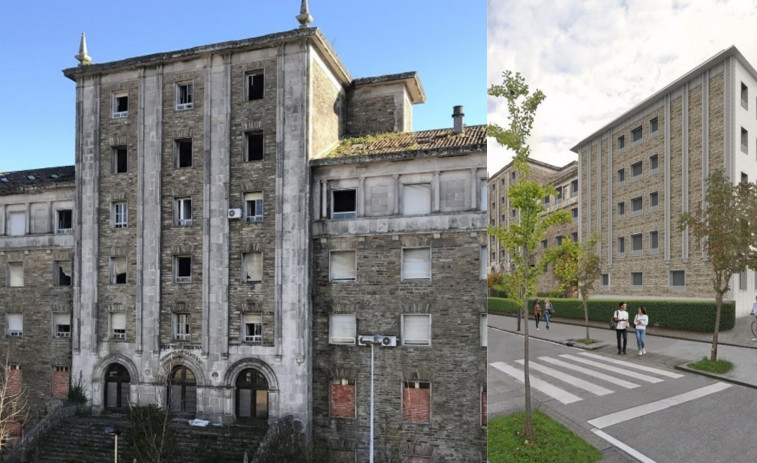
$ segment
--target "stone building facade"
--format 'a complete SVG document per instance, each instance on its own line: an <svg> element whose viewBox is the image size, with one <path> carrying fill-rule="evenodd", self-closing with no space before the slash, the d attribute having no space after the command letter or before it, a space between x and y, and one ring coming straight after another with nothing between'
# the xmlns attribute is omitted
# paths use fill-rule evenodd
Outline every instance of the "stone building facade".
<svg viewBox="0 0 757 463"><path fill-rule="evenodd" d="M598 296L685 298L712 298L709 267L701 250L688 229L680 231L677 224L682 212L692 211L702 202L705 180L714 169L721 169L735 182L757 180L757 98L757 71L734 46L698 66L581 141L572 150L579 155L580 213L579 235L585 240L592 231L601 233L601 243L598 247L602 268ZM757 291L757 272L749 270L732 278L729 298L735 301L737 316L748 314Z"/></svg>
<svg viewBox="0 0 757 463"><path fill-rule="evenodd" d="M7 373L13 379L11 388L19 392L22 386L28 395L28 412L32 419L67 397L70 379L71 356L72 268L74 240L72 233L72 221L74 205L74 165L52 168L0 173L0 322L3 331L0 340L1 361L9 366Z"/></svg>

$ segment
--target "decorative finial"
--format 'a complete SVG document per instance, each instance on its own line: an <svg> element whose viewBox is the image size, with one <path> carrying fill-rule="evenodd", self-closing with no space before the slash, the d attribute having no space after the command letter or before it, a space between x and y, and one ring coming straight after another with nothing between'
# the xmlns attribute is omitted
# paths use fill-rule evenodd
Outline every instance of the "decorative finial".
<svg viewBox="0 0 757 463"><path fill-rule="evenodd" d="M301 5L300 14L296 18L300 24L300 28L307 28L309 23L313 21L313 17L309 14L308 9L308 4L307 0L302 0Z"/></svg>
<svg viewBox="0 0 757 463"><path fill-rule="evenodd" d="M91 57L87 53L87 48L86 37L84 32L82 32L79 49L79 53L74 57L80 62L79 66L83 66L92 64L91 61Z"/></svg>

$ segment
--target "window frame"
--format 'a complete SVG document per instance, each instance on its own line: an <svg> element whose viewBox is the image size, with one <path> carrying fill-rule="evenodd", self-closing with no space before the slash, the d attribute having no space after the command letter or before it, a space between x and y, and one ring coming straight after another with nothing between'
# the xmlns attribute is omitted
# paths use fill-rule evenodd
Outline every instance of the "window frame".
<svg viewBox="0 0 757 463"><path fill-rule="evenodd" d="M641 125L631 130L631 147L634 147L643 142L643 126ZM638 139L637 137L638 134Z"/></svg>
<svg viewBox="0 0 757 463"><path fill-rule="evenodd" d="M244 89L245 101L257 101L265 99L265 69L248 70L244 74ZM259 85L255 86L255 77L260 77Z"/></svg>
<svg viewBox="0 0 757 463"><path fill-rule="evenodd" d="M625 217L625 203L626 202L622 201L617 203L617 219L624 219Z"/></svg>
<svg viewBox="0 0 757 463"><path fill-rule="evenodd" d="M17 338L23 337L24 329L24 319L23 312L9 312L6 316L6 337ZM16 318L19 321L16 323L21 329L12 329L11 325L14 324L12 318L15 322Z"/></svg>
<svg viewBox="0 0 757 463"><path fill-rule="evenodd" d="M264 197L262 191L257 191L255 192L250 192L244 193L244 205L245 223L258 223L263 221L264 213ZM253 215L250 215L251 207L253 211Z"/></svg>
<svg viewBox="0 0 757 463"><path fill-rule="evenodd" d="M338 345L355 346L357 343L357 320L356 313L330 313L328 321L329 325L328 338L328 345ZM336 336L333 334L341 334L339 333L335 333L335 319L339 319L337 318L351 319L347 322L351 324L349 334L353 334L353 336Z"/></svg>
<svg viewBox="0 0 757 463"><path fill-rule="evenodd" d="M600 273L600 283L599 285L600 289L610 289L610 274L608 273ZM605 284L604 280L605 281L606 279L607 283Z"/></svg>
<svg viewBox="0 0 757 463"><path fill-rule="evenodd" d="M651 175L656 174L659 170L659 154L655 154L649 157L649 175Z"/></svg>
<svg viewBox="0 0 757 463"><path fill-rule="evenodd" d="M649 232L649 254L657 254L659 251L659 231L657 230L653 230ZM657 243L655 247L652 247L653 243ZM653 234L655 238L653 240Z"/></svg>
<svg viewBox="0 0 757 463"><path fill-rule="evenodd" d="M340 188L336 189L330 189L329 194L330 192L329 198L330 202L329 207L330 217L332 220L357 218L358 193L357 188ZM334 211L337 200L335 196L340 195L348 192L354 192L353 210L349 211L346 210L342 211Z"/></svg>
<svg viewBox="0 0 757 463"><path fill-rule="evenodd" d="M643 233L637 233L631 235L631 256L639 256L643 255ZM639 246L636 250L635 242L638 238L639 242Z"/></svg>
<svg viewBox="0 0 757 463"><path fill-rule="evenodd" d="M53 326L53 337L58 338L71 338L71 312L63 312L59 313L54 311L52 320ZM57 318L63 316L68 316L68 324L59 323ZM68 330L62 330L59 328L63 326L68 326Z"/></svg>
<svg viewBox="0 0 757 463"><path fill-rule="evenodd" d="M25 268L24 262L13 261L11 262L7 262L7 287L12 288L19 288L25 286ZM20 278L20 284L14 284L14 272L20 272L20 275L15 275L16 283Z"/></svg>
<svg viewBox="0 0 757 463"><path fill-rule="evenodd" d="M118 119L127 118L129 113L129 90L121 90L112 92L112 98L111 105L112 103L111 119ZM125 98L126 109L119 111L119 99Z"/></svg>
<svg viewBox="0 0 757 463"><path fill-rule="evenodd" d="M188 284L192 282L192 257L188 255L174 255L173 258L173 271L174 283L179 284ZM189 259L189 275L180 275L181 267L181 259Z"/></svg>
<svg viewBox="0 0 757 463"><path fill-rule="evenodd" d="M29 223L28 216L26 211L12 210L8 212L6 226L6 236L26 236ZM13 226L14 222L13 217L22 217L23 221L21 233L16 233Z"/></svg>
<svg viewBox="0 0 757 463"><path fill-rule="evenodd" d="M657 211L659 208L659 193L658 191L654 191L649 194L649 211L652 212Z"/></svg>
<svg viewBox="0 0 757 463"><path fill-rule="evenodd" d="M431 347L433 334L432 331L432 315L427 313L420 314L414 313L403 313L401 316L401 345L405 347ZM427 325L427 339L420 339L422 338L408 340L407 335L406 337L407 321L408 317L418 319L425 318Z"/></svg>
<svg viewBox="0 0 757 463"><path fill-rule="evenodd" d="M128 280L128 259L124 256L111 256L109 262L109 283L112 285L116 285L127 284ZM118 260L122 260L125 267L124 277L122 282L118 282L118 277L119 273L116 272Z"/></svg>
<svg viewBox="0 0 757 463"><path fill-rule="evenodd" d="M334 283L346 283L353 282L357 281L357 250L329 250L329 282ZM342 254L346 255L346 253L352 253L353 257L354 265L354 270L351 277L341 278L335 278L334 273L335 268L333 262L334 254Z"/></svg>
<svg viewBox="0 0 757 463"><path fill-rule="evenodd" d="M71 261L61 261L55 260L53 267L54 271L54 275L53 281L55 286L68 287L72 286L73 280L73 270ZM66 275L65 269L67 269L69 274L67 284L61 278L61 274Z"/></svg>
<svg viewBox="0 0 757 463"><path fill-rule="evenodd" d="M180 227L185 227L192 226L193 222L192 215L193 217L192 204L192 196L186 196L184 197L180 197L174 198L174 225ZM188 202L189 219L185 217L185 211L186 213L185 204Z"/></svg>
<svg viewBox="0 0 757 463"><path fill-rule="evenodd" d="M128 203L125 201L116 201L111 203L112 211L112 228L119 229L128 228Z"/></svg>
<svg viewBox="0 0 757 463"><path fill-rule="evenodd" d="M185 81L183 82L177 82L175 85L175 109L178 111L193 109L194 98L194 94L193 81ZM183 96L182 94L182 88L186 88L187 90ZM181 102L185 99L186 101Z"/></svg>
<svg viewBox="0 0 757 463"><path fill-rule="evenodd" d="M174 139L174 167L178 169L189 168L193 167L194 162L194 147L193 138L190 137L186 138L180 138ZM189 163L181 162L187 160L184 156L189 155L188 159ZM188 153L185 151L188 145Z"/></svg>
<svg viewBox="0 0 757 463"><path fill-rule="evenodd" d="M55 209L55 234L61 234L65 235L72 234L73 228L72 229L73 221L73 209ZM68 223L71 225L67 228L61 228L61 213L68 213L69 217Z"/></svg>
<svg viewBox="0 0 757 463"><path fill-rule="evenodd" d="M617 138L618 150L619 153L623 152L625 149L625 137L626 136L622 135Z"/></svg>
<svg viewBox="0 0 757 463"><path fill-rule="evenodd" d="M401 268L401 281L432 281L433 276L432 267L432 251L430 246L420 246L416 247L403 247L401 250L401 258L400 262ZM427 265L428 271L427 276L410 278L406 276L407 271L405 267L406 263L406 252L422 251L426 249L428 258Z"/></svg>
<svg viewBox="0 0 757 463"><path fill-rule="evenodd" d="M668 286L670 291L685 291L686 287L686 274L685 270L682 269L678 270L669 270L669 284ZM683 277L683 285L675 285L675 274L680 273Z"/></svg>
<svg viewBox="0 0 757 463"><path fill-rule="evenodd" d="M640 181L643 177L643 161L639 161L631 165L631 182ZM636 172L637 166L638 168L638 172Z"/></svg>
<svg viewBox="0 0 757 463"><path fill-rule="evenodd" d="M263 330L262 313L241 313L241 327L240 334L242 343L253 345L262 345L263 335ZM247 319L254 316L260 318L260 323L256 323L254 322L248 323ZM248 325L252 326L252 334L248 334Z"/></svg>
<svg viewBox="0 0 757 463"><path fill-rule="evenodd" d="M617 171L617 186L623 186L625 183L625 170L626 169L622 168Z"/></svg>
<svg viewBox="0 0 757 463"><path fill-rule="evenodd" d="M172 315L172 340L176 341L185 342L191 341L191 332L190 313L184 312L174 312Z"/></svg>
<svg viewBox="0 0 757 463"><path fill-rule="evenodd" d="M128 149L127 145L116 145L111 147L112 157L112 167L111 171L113 174L128 173L129 169L128 168L129 163L128 160ZM123 160L123 170L121 170L121 164L120 160Z"/></svg>
<svg viewBox="0 0 757 463"><path fill-rule="evenodd" d="M625 237L621 236L622 237L617 237L616 243L617 255L619 257L625 257Z"/></svg>
<svg viewBox="0 0 757 463"><path fill-rule="evenodd" d="M265 158L265 136L263 130L252 130L244 133L244 162L250 162L263 161ZM255 153L251 150L259 148L259 154L256 150ZM259 137L259 142L257 141Z"/></svg>
<svg viewBox="0 0 757 463"><path fill-rule="evenodd" d="M657 134L659 131L659 119L656 115L654 118L650 119L649 124L649 128L650 138Z"/></svg>
<svg viewBox="0 0 757 463"><path fill-rule="evenodd" d="M632 271L631 273L630 271L630 276L629 287L631 291L642 291L643 289L643 272L636 272ZM634 281L634 275L638 275L641 281L640 284L635 284Z"/></svg>
<svg viewBox="0 0 757 463"><path fill-rule="evenodd" d="M631 217L633 217L638 216L643 214L643 196L639 196L631 199L631 214L630 212ZM638 210L636 207L638 204Z"/></svg>

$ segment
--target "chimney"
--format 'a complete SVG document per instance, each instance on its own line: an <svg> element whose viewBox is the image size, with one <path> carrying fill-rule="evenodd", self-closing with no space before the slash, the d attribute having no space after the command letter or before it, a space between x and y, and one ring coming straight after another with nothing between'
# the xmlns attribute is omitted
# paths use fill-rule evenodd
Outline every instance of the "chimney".
<svg viewBox="0 0 757 463"><path fill-rule="evenodd" d="M453 107L453 112L452 116L453 120L453 134L459 134L463 133L464 129L464 125L463 121L464 115L463 110L463 106L459 105Z"/></svg>

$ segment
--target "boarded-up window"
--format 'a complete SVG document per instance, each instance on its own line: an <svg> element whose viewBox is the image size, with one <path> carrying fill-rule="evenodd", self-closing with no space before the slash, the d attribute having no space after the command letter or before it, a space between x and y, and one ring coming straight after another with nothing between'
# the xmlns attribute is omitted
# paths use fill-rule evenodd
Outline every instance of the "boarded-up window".
<svg viewBox="0 0 757 463"><path fill-rule="evenodd" d="M53 318L54 332L56 337L63 337L67 338L70 337L71 331L71 313L54 313Z"/></svg>
<svg viewBox="0 0 757 463"><path fill-rule="evenodd" d="M262 253L260 252L243 253L243 265L244 281L249 282L262 282L263 260Z"/></svg>
<svg viewBox="0 0 757 463"><path fill-rule="evenodd" d="M410 346L428 346L431 342L431 316L427 314L402 315L402 344Z"/></svg>
<svg viewBox="0 0 757 463"><path fill-rule="evenodd" d="M356 251L332 251L330 254L330 279L333 281L352 281L356 280Z"/></svg>
<svg viewBox="0 0 757 463"><path fill-rule="evenodd" d="M356 331L356 318L355 314L331 314L330 317L329 342L332 344L341 344L354 345L357 334Z"/></svg>
<svg viewBox="0 0 757 463"><path fill-rule="evenodd" d="M31 207L31 233L38 234L50 232L50 218L48 212L48 204L33 204Z"/></svg>
<svg viewBox="0 0 757 463"><path fill-rule="evenodd" d="M23 314L8 314L7 319L8 335L12 337L21 337L23 334Z"/></svg>
<svg viewBox="0 0 757 463"><path fill-rule="evenodd" d="M466 204L465 197L465 181L460 179L456 180L448 180L442 183L442 196L444 200L444 209L464 209ZM485 211L485 202L486 190L485 185L482 189L484 209Z"/></svg>
<svg viewBox="0 0 757 463"><path fill-rule="evenodd" d="M431 185L426 183L427 184L419 184L403 185L403 211L402 209L403 215L414 215L429 214L431 210Z"/></svg>
<svg viewBox="0 0 757 463"><path fill-rule="evenodd" d="M355 385L354 380L350 380L345 378L332 379L330 387L330 415L336 417L342 417L355 418Z"/></svg>
<svg viewBox="0 0 757 463"><path fill-rule="evenodd" d="M389 214L391 211L389 207L389 188L385 185L371 186L368 200L370 209L370 214L375 215L382 215Z"/></svg>
<svg viewBox="0 0 757 463"><path fill-rule="evenodd" d="M23 263L19 262L8 263L9 279L8 283L10 287L24 287L24 267Z"/></svg>
<svg viewBox="0 0 757 463"><path fill-rule="evenodd" d="M7 389L7 393L10 395L16 395L21 393L22 381L22 373L19 365L15 364L12 364L7 366L6 372L8 380Z"/></svg>
<svg viewBox="0 0 757 463"><path fill-rule="evenodd" d="M431 279L431 252L430 248L419 248L415 249L402 249L402 280L421 279Z"/></svg>
<svg viewBox="0 0 757 463"><path fill-rule="evenodd" d="M26 216L25 212L10 212L9 215L9 236L21 236L25 234L26 230Z"/></svg>
<svg viewBox="0 0 757 463"><path fill-rule="evenodd" d="M431 392L430 383L425 381L412 381L403 383L403 421L410 422L430 422L430 417L431 407L430 398Z"/></svg>

